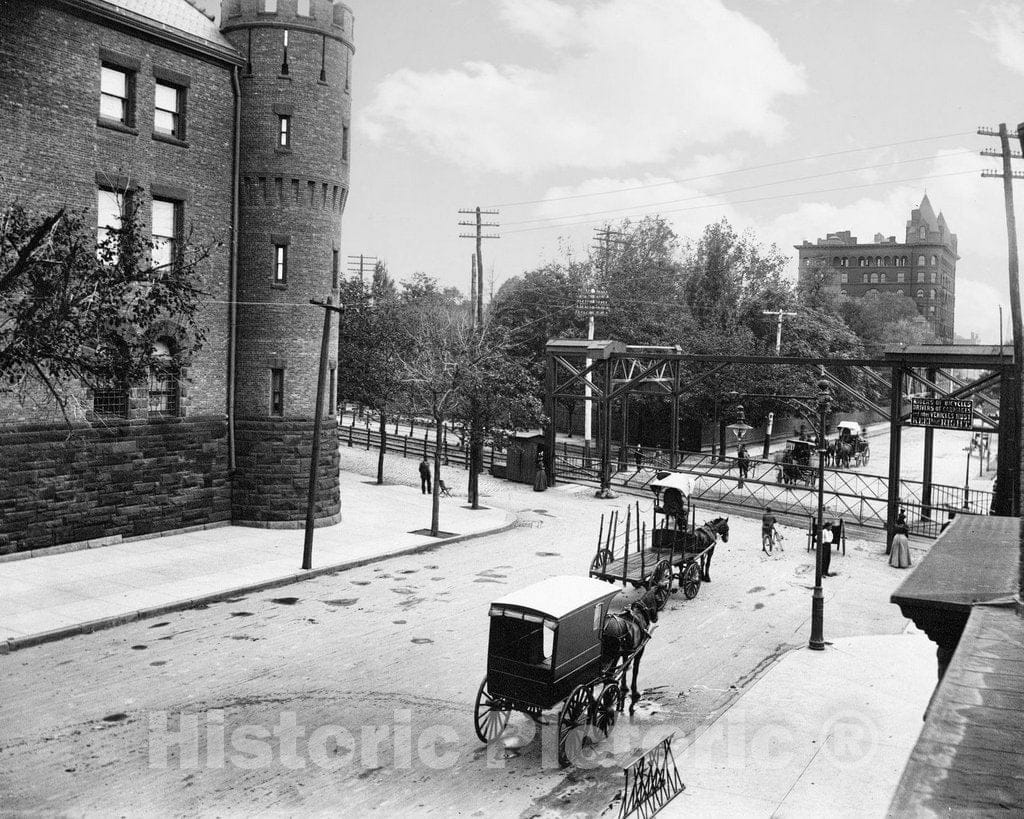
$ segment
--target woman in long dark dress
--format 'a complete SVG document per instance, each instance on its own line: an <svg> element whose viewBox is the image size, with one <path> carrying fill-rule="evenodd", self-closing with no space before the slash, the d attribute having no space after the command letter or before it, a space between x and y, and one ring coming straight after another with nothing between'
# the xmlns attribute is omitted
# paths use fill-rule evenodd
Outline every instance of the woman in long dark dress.
<svg viewBox="0 0 1024 819"><path fill-rule="evenodd" d="M897 568L907 568L911 566L911 562L909 542L909 529L904 512L900 511L895 527L889 559L890 566Z"/></svg>

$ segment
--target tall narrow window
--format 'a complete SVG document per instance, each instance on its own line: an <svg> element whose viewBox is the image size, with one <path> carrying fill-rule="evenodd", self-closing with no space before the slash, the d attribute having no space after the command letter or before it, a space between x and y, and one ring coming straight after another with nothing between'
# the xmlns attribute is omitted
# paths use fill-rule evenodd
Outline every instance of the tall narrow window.
<svg viewBox="0 0 1024 819"><path fill-rule="evenodd" d="M273 280L274 284L286 284L287 280L288 245L275 245L275 254Z"/></svg>
<svg viewBox="0 0 1024 819"><path fill-rule="evenodd" d="M173 200L154 198L152 205L152 238L153 242L152 263L154 268L167 268L173 265L177 257L180 233L181 215L181 203Z"/></svg>
<svg viewBox="0 0 1024 819"><path fill-rule="evenodd" d="M184 124L183 113L184 89L158 81L155 84L154 119L154 132L167 135L179 139L184 139Z"/></svg>
<svg viewBox="0 0 1024 819"><path fill-rule="evenodd" d="M101 189L97 190L97 242L100 243L107 239L111 234L121 229L124 211L124 196L120 193Z"/></svg>
<svg viewBox="0 0 1024 819"><path fill-rule="evenodd" d="M284 415L284 369L274 368L271 371L270 406L270 415L279 417Z"/></svg>
<svg viewBox="0 0 1024 819"><path fill-rule="evenodd" d="M337 404L335 399L336 379L336 366L332 365L329 371L329 388L327 398L327 411L334 417L337 413Z"/></svg>
<svg viewBox="0 0 1024 819"><path fill-rule="evenodd" d="M281 68L281 75L289 75L288 47L289 33L287 29L285 29L283 35L283 60Z"/></svg>
<svg viewBox="0 0 1024 819"><path fill-rule="evenodd" d="M123 68L105 63L101 66L101 74L100 117L129 126L133 125L133 116L132 93L134 81L134 73Z"/></svg>
<svg viewBox="0 0 1024 819"><path fill-rule="evenodd" d="M148 397L148 408L150 413L160 415L178 415L178 381L173 351L173 344L170 339L160 338L153 343L153 359L150 367Z"/></svg>
<svg viewBox="0 0 1024 819"><path fill-rule="evenodd" d="M279 141L278 143L280 147L290 147L291 141L291 115L279 115Z"/></svg>
<svg viewBox="0 0 1024 819"><path fill-rule="evenodd" d="M335 248L332 252L332 289L337 289L339 284L340 262L340 251Z"/></svg>
<svg viewBox="0 0 1024 819"><path fill-rule="evenodd" d="M919 238L922 239L926 239L927 237L927 228L922 226L919 230Z"/></svg>
<svg viewBox="0 0 1024 819"><path fill-rule="evenodd" d="M349 161L349 135L350 131L349 126L343 124L342 131L342 161Z"/></svg>

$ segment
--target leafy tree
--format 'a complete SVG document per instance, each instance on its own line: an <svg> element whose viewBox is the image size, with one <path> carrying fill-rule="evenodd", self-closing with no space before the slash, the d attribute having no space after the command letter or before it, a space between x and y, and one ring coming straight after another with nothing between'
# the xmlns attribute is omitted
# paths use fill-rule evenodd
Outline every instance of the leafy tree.
<svg viewBox="0 0 1024 819"><path fill-rule="evenodd" d="M339 333L338 380L340 395L376 410L380 436L377 472L377 484L384 482L384 463L387 444L387 421L406 403L405 386L401 361L409 346L409 334L407 328L409 305L398 298L394 286L385 274L378 277L376 269L374 279L369 288L356 278L341 283L340 299L346 306Z"/></svg>
<svg viewBox="0 0 1024 819"><path fill-rule="evenodd" d="M192 232L176 246L173 258L161 261L167 250L156 245L130 205L122 215L121 224L105 232L98 241L95 226L87 224L84 213L63 208L48 214L30 211L15 203L0 213L0 392L12 393L22 400L41 389L54 401L68 421L68 405L76 380L93 389L140 381L157 361L151 332L158 321L174 321L193 350L201 345L206 334L194 317L203 294L198 285L201 265L217 242L201 246L192 241ZM138 198L129 190L123 198L129 204Z"/></svg>

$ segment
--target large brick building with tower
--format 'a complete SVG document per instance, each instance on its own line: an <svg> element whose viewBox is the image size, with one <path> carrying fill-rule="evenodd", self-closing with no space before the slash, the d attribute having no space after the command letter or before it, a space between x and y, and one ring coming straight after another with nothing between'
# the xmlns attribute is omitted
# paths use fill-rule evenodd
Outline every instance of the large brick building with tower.
<svg viewBox="0 0 1024 819"><path fill-rule="evenodd" d="M75 412L70 429L54 405L0 394L0 552L21 551L231 522L262 526L298 526L304 520L323 312L309 303L337 293L342 216L349 191L350 78L354 51L352 10L336 0L223 0L219 25L187 0L6 0L0 23L0 187L3 201L50 213L63 206L86 213L100 232L118 221L128 204L165 246L190 238L213 248L201 267L204 298L198 318L207 340L195 351L180 329L168 321L152 330L154 348L172 364L141 384L126 385L122 395L94 394L79 384L61 385ZM320 525L339 520L337 429L324 425L315 517ZM334 359L326 404L335 402Z"/></svg>
<svg viewBox="0 0 1024 819"><path fill-rule="evenodd" d="M941 342L952 343L954 339L954 326L957 238L950 230L941 211L937 217L926 193L919 206L911 211L903 242L897 242L895 237L876 234L872 243L861 243L847 231L832 233L814 243L806 241L797 246L801 278L812 270L825 269L827 284L846 296L858 298L873 292L904 296L914 300L921 315Z"/></svg>

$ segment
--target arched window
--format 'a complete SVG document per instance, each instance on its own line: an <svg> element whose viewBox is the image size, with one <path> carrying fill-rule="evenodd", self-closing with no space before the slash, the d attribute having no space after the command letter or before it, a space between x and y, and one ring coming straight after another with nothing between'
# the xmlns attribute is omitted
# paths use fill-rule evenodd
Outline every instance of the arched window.
<svg viewBox="0 0 1024 819"><path fill-rule="evenodd" d="M936 296L936 291L935 289L931 289L929 293L929 298L930 300L934 300Z"/></svg>
<svg viewBox="0 0 1024 819"><path fill-rule="evenodd" d="M836 256L834 256L832 262L833 266L836 267L842 266L840 257Z"/></svg>
<svg viewBox="0 0 1024 819"><path fill-rule="evenodd" d="M896 294L896 295L901 297L905 295L903 289L897 289Z"/></svg>
<svg viewBox="0 0 1024 819"><path fill-rule="evenodd" d="M884 266L890 266L891 262L890 257L886 256L883 258L883 262Z"/></svg>
<svg viewBox="0 0 1024 819"><path fill-rule="evenodd" d="M937 265L937 259L936 255L931 255L930 260L930 265L933 266Z"/></svg>
<svg viewBox="0 0 1024 819"><path fill-rule="evenodd" d="M149 372L148 409L151 414L174 416L178 414L179 400L179 390L177 366L173 339L162 337L154 341L152 353L153 357Z"/></svg>
<svg viewBox="0 0 1024 819"><path fill-rule="evenodd" d="M908 266L909 264L909 257L905 256L903 256L902 258L901 256L902 266Z"/></svg>
<svg viewBox="0 0 1024 819"><path fill-rule="evenodd" d="M916 293L916 298L921 299L923 299L925 294L924 293L923 289L919 289Z"/></svg>
<svg viewBox="0 0 1024 819"><path fill-rule="evenodd" d="M931 271L930 274L930 283L934 284L937 283L937 272L935 271Z"/></svg>
<svg viewBox="0 0 1024 819"><path fill-rule="evenodd" d="M868 273L865 273L861 274L861 281L866 284L869 283L870 279L870 275Z"/></svg>
<svg viewBox="0 0 1024 819"><path fill-rule="evenodd" d="M919 270L916 273L916 282L919 283L923 283L924 279L924 272Z"/></svg>
<svg viewBox="0 0 1024 819"><path fill-rule="evenodd" d="M919 266L923 266L926 264L925 257L923 254L918 256L917 265Z"/></svg>
<svg viewBox="0 0 1024 819"><path fill-rule="evenodd" d="M919 238L924 239L928 238L927 237L927 228L923 226L919 228Z"/></svg>
<svg viewBox="0 0 1024 819"><path fill-rule="evenodd" d="M883 284L887 283L887 274L884 272L882 272L879 277L879 281Z"/></svg>
<svg viewBox="0 0 1024 819"><path fill-rule="evenodd" d="M882 258L880 257L875 257L875 265L878 266L882 266Z"/></svg>
<svg viewBox="0 0 1024 819"><path fill-rule="evenodd" d="M868 260L864 257L862 256L858 258L858 266L863 267L869 266L868 265Z"/></svg>

